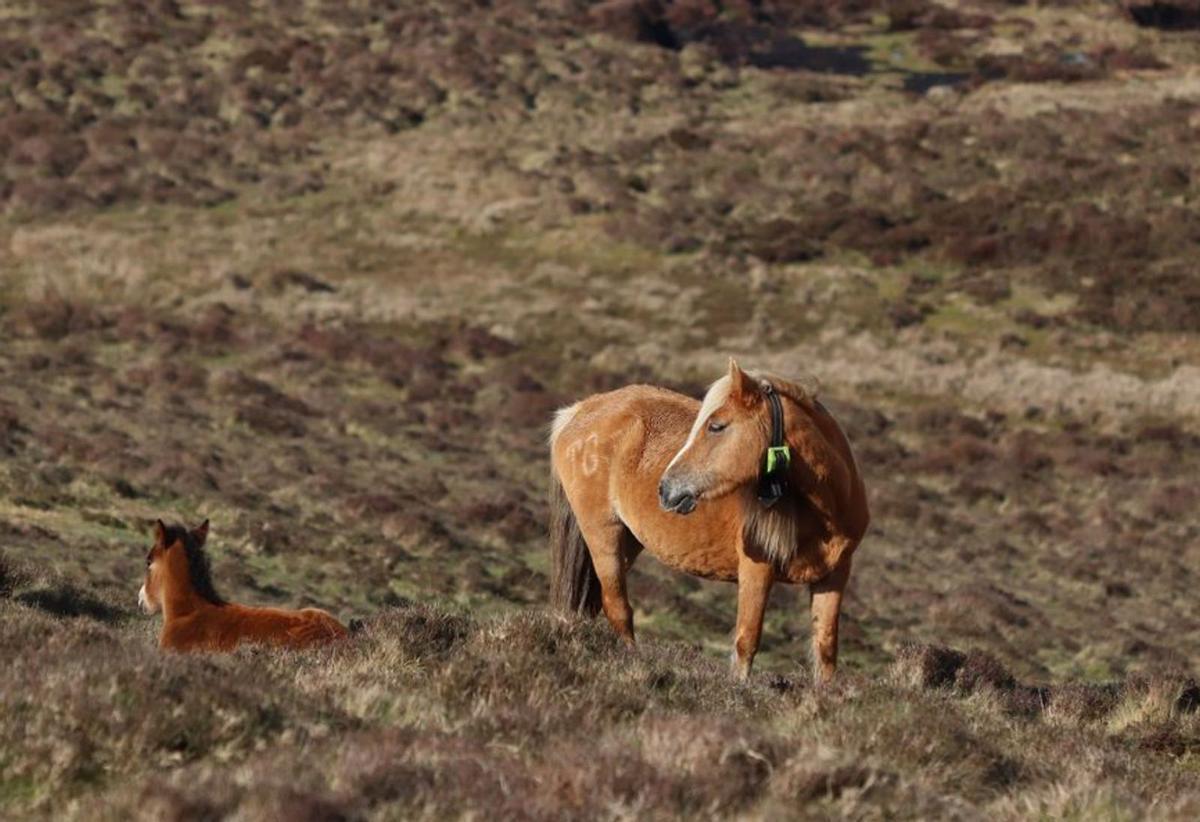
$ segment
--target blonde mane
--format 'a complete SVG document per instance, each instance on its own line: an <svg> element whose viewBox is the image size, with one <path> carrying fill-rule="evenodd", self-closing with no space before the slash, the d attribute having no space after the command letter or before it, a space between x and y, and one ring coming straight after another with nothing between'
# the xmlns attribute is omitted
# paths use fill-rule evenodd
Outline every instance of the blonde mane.
<svg viewBox="0 0 1200 822"><path fill-rule="evenodd" d="M731 378L727 375L715 380L706 392L701 405L689 434L686 445L690 445L715 411L725 404L731 394Z"/></svg>
<svg viewBox="0 0 1200 822"><path fill-rule="evenodd" d="M785 497L769 508L763 506L752 491L748 495L747 508L743 531L746 543L761 550L777 568L786 568L794 557L799 541L798 511L795 500L790 496Z"/></svg>
<svg viewBox="0 0 1200 822"><path fill-rule="evenodd" d="M795 555L799 542L799 512L796 501L792 496L787 496L769 508L762 505L752 491L748 496L744 533L747 543L760 549L779 569L788 566ZM812 407L819 391L819 384L815 377L784 378L760 372L747 372L748 376L757 383L769 382L778 394L801 406Z"/></svg>

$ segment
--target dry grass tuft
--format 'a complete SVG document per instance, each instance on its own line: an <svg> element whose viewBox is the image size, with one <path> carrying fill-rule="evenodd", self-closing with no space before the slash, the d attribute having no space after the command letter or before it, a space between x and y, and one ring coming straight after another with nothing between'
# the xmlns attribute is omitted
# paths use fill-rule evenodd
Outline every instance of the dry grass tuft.
<svg viewBox="0 0 1200 822"><path fill-rule="evenodd" d="M953 649L930 645L912 643L903 645L898 651L891 670L894 677L900 682L912 687L927 688L945 687L953 684L966 659L965 655Z"/></svg>
<svg viewBox="0 0 1200 822"><path fill-rule="evenodd" d="M4 554L0 552L0 598L11 598L17 589L28 582L28 575L27 571Z"/></svg>

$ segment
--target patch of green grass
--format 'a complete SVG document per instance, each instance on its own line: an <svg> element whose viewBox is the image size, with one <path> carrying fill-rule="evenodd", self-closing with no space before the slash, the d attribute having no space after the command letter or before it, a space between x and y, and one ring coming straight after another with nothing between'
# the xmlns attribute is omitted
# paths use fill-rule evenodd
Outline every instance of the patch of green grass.
<svg viewBox="0 0 1200 822"><path fill-rule="evenodd" d="M21 808L33 805L39 794L39 784L33 777L15 777L0 777L0 807ZM0 761L0 772L4 772L8 769L6 763Z"/></svg>
<svg viewBox="0 0 1200 822"><path fill-rule="evenodd" d="M982 337L989 339L996 338L995 330L997 325L1004 322L1000 316L992 312L983 310L966 299L952 297L941 302L931 315L924 318L923 325L930 330L968 339Z"/></svg>

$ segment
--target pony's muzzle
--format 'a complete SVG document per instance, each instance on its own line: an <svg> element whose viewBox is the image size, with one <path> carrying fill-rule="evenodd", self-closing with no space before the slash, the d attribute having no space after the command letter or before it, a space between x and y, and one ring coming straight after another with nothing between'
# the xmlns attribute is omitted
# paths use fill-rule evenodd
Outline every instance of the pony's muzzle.
<svg viewBox="0 0 1200 822"><path fill-rule="evenodd" d="M697 505L697 499L695 493L681 483L669 480L665 476L660 482L658 489L660 505L664 511L673 512L685 515L691 513Z"/></svg>

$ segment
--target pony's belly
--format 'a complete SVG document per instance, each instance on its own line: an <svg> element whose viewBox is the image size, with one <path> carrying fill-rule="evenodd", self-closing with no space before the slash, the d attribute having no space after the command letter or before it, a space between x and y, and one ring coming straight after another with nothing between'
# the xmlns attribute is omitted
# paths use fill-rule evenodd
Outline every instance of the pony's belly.
<svg viewBox="0 0 1200 822"><path fill-rule="evenodd" d="M646 546L647 551L662 563L674 569L702 578L721 581L736 582L738 566L736 552L732 548L725 550L715 547L708 550L696 551L679 551L677 546Z"/></svg>
<svg viewBox="0 0 1200 822"><path fill-rule="evenodd" d="M702 578L726 581L736 581L738 573L738 532L730 526L735 522L722 511L703 511L699 508L688 516L657 511L638 522L626 524L648 553L667 566Z"/></svg>

